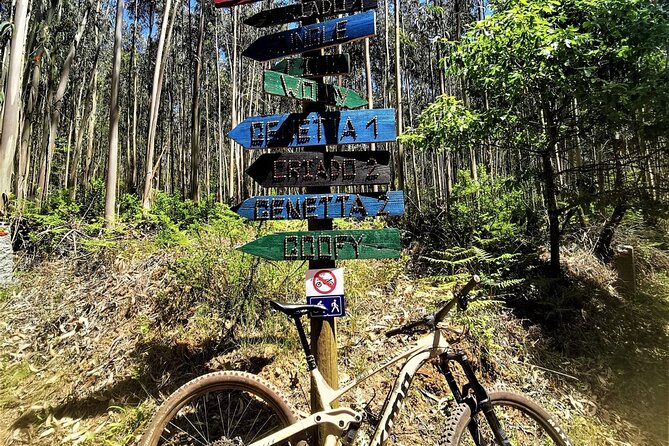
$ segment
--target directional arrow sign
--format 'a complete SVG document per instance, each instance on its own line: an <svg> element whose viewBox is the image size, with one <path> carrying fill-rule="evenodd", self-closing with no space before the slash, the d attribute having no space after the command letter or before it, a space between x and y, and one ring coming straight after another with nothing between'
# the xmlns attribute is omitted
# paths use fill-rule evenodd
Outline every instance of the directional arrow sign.
<svg viewBox="0 0 669 446"><path fill-rule="evenodd" d="M261 155L245 172L257 182L264 187L301 187L324 186L340 186L386 184L390 183L390 154L386 151L367 151L363 152L325 152L273 153Z"/></svg>
<svg viewBox="0 0 669 446"><path fill-rule="evenodd" d="M398 258L400 254L400 232L396 229L377 229L373 230L312 231L306 232L286 232L272 234L258 239L239 248L241 251L270 260L331 260L364 259Z"/></svg>
<svg viewBox="0 0 669 446"><path fill-rule="evenodd" d="M251 117L247 118L227 134L242 146L255 149L279 147L300 147L326 145L357 144L392 141L396 140L395 117L395 109L354 110L356 111L298 113L290 114Z"/></svg>
<svg viewBox="0 0 669 446"><path fill-rule="evenodd" d="M272 220L330 218L360 218L382 216L398 216L404 214L404 196L402 191L392 191L385 193L347 194L318 194L296 195L264 196L253 197L246 200L233 210L248 220Z"/></svg>
<svg viewBox="0 0 669 446"><path fill-rule="evenodd" d="M299 3L294 4L269 10L262 11L248 18L244 22L245 24L256 27L262 27L312 19L319 19L324 17L370 10L377 8L377 0L304 0Z"/></svg>
<svg viewBox="0 0 669 446"><path fill-rule="evenodd" d="M285 59L272 66L271 70L293 76L304 77L318 77L338 75L344 75L350 73L350 58L348 54L336 54L332 55L327 55L312 57L301 57Z"/></svg>
<svg viewBox="0 0 669 446"><path fill-rule="evenodd" d="M364 106L368 104L367 100L355 91L347 88L322 83L272 71L265 71L263 76L264 80L264 91L270 94L292 98L298 100L323 103L329 105L347 108L356 108Z"/></svg>
<svg viewBox="0 0 669 446"><path fill-rule="evenodd" d="M376 16L374 10L363 13L323 22L260 37L243 52L244 56L259 61L266 61L304 52L341 44L371 36L376 33Z"/></svg>

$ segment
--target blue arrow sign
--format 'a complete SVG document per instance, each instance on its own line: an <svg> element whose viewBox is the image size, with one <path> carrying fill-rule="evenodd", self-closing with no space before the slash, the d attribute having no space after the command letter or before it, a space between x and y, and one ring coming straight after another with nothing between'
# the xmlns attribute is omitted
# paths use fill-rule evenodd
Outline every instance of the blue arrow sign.
<svg viewBox="0 0 669 446"><path fill-rule="evenodd" d="M376 31L376 16L374 10L362 13L305 26L261 37L251 44L242 54L247 57L259 61L266 61L304 52L337 45L375 35Z"/></svg>
<svg viewBox="0 0 669 446"><path fill-rule="evenodd" d="M246 200L233 210L248 220L275 220L325 218L360 218L382 216L398 216L404 214L404 197L402 191L391 191L384 193L350 194L315 194L295 195L263 196L253 197Z"/></svg>
<svg viewBox="0 0 669 446"><path fill-rule="evenodd" d="M352 111L299 113L250 117L246 119L229 132L228 136L244 147L254 149L281 147L300 147L326 145L355 144L395 141L396 137L395 114L395 109L350 110Z"/></svg>
<svg viewBox="0 0 669 446"><path fill-rule="evenodd" d="M332 296L315 296L307 297L308 304L313 305L322 305L327 308L328 312L322 315L311 315L311 317L342 317L346 315L345 308L344 295L334 295Z"/></svg>

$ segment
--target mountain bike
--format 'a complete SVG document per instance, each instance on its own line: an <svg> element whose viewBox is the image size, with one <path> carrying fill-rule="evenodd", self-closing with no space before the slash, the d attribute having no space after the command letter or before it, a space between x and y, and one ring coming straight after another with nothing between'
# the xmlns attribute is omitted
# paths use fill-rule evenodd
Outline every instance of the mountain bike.
<svg viewBox="0 0 669 446"><path fill-rule="evenodd" d="M297 420L288 402L272 384L253 374L233 371L214 372L194 379L177 390L160 406L140 441L140 445L245 446L307 446L310 433L317 429L325 436L325 446L353 445L361 424L367 421L365 413L346 407L332 407L337 400L369 378L395 364L402 364L399 374L387 396L369 446L382 446L391 436L391 429L416 373L426 363L434 361L450 388L456 405L445 423L440 445L494 445L511 446L546 445L571 446L571 442L553 417L537 404L524 396L508 390L488 390L480 383L466 354L448 343L439 325L454 308L466 309L469 293L480 280L476 275L436 313L388 331L387 336L422 334L397 353L336 390L329 386L319 371L302 326L302 316L325 315L326 309L319 305L291 305L270 301L270 306L291 318L296 326L317 397L323 409ZM461 370L454 374L456 363Z"/></svg>

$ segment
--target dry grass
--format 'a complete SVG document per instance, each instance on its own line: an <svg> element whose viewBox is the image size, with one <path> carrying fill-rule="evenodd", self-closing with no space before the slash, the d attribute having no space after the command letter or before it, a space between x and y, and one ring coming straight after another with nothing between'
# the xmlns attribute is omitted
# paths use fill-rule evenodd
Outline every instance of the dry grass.
<svg viewBox="0 0 669 446"><path fill-rule="evenodd" d="M217 369L242 369L255 372L275 383L302 411L308 410L309 402L305 361L298 352L295 330L281 315L268 316L258 308L262 317L231 318L211 307L210 300L182 301L193 306L166 319L162 307L169 298L189 292L183 282L177 283L173 266L194 253L180 249L149 249L145 246L124 245L123 249L101 252L84 263L60 260L40 263L21 277L22 286L0 302L0 442L13 445L88 444L132 444L160 398L196 374ZM667 345L661 345L667 334L669 279L660 273L648 276L638 296L620 295L612 286L616 275L584 251L573 249L564 251L565 263L571 282L562 292L571 292L573 297L587 297L578 313L557 326L520 316L502 303L479 302L453 320L453 329L465 335L461 346L470 352L483 379L488 383L510 385L530 395L559 416L578 445L662 445L662 397L666 395ZM402 261L362 262L346 262L348 317L339 321L340 378L343 383L404 346L405 338L386 339L383 331L434 309L446 297L444 284L405 276ZM393 435L394 444L431 445L439 438L442 421L452 405L442 377L429 365L417 376ZM269 265L255 270L270 290L262 296L298 301L304 267ZM344 402L378 415L394 375L383 372L365 383ZM242 273L221 267L229 275L221 280L221 289L246 281ZM654 399L649 394L664 389L664 394ZM645 366L643 374L632 369Z"/></svg>

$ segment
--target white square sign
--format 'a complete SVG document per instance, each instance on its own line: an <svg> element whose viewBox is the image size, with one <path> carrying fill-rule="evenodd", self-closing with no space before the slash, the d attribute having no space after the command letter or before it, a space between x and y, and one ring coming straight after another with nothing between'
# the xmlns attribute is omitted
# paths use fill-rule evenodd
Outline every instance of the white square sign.
<svg viewBox="0 0 669 446"><path fill-rule="evenodd" d="M323 269L311 269L306 271L306 297L341 295L342 297L344 294L343 268L327 268Z"/></svg>

